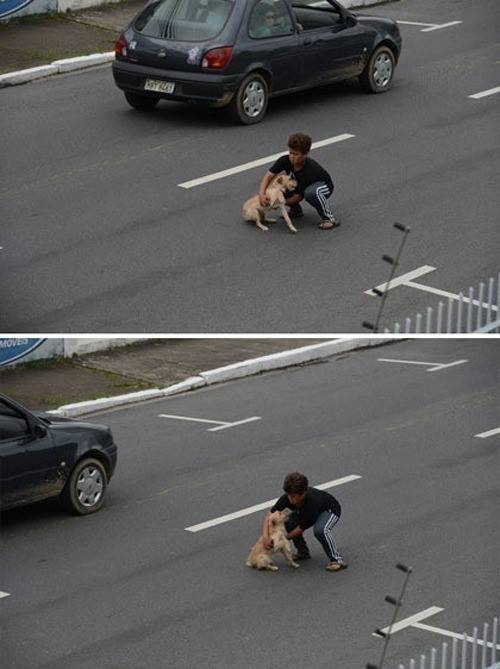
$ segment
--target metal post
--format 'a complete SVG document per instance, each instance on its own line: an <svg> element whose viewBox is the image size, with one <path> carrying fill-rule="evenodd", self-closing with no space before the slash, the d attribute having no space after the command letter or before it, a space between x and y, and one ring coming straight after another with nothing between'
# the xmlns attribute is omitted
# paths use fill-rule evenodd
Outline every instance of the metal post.
<svg viewBox="0 0 500 669"><path fill-rule="evenodd" d="M469 287L468 296L468 303L467 320L466 333L470 333L472 329L472 321L473 305L473 301L474 291L473 287Z"/></svg>
<svg viewBox="0 0 500 669"><path fill-rule="evenodd" d="M466 658L467 660L467 635L465 632L463 635L462 642L462 646L461 665L461 669L467 669Z"/></svg>
<svg viewBox="0 0 500 669"><path fill-rule="evenodd" d="M448 299L447 314L447 333L451 333L452 323L453 305L454 301L453 303L452 297Z"/></svg>
<svg viewBox="0 0 500 669"><path fill-rule="evenodd" d="M420 333L421 327L422 316L419 312L416 317L415 329L415 333L417 334Z"/></svg>
<svg viewBox="0 0 500 669"><path fill-rule="evenodd" d="M434 648L432 648L431 653L431 664L430 669L436 669L436 658L437 650Z"/></svg>
<svg viewBox="0 0 500 669"><path fill-rule="evenodd" d="M497 287L497 317L500 317L500 272L498 276ZM500 328L497 328L497 332L500 329Z"/></svg>
<svg viewBox="0 0 500 669"><path fill-rule="evenodd" d="M420 669L425 669L426 661L426 656L422 654L420 656Z"/></svg>
<svg viewBox="0 0 500 669"><path fill-rule="evenodd" d="M487 649L488 627L489 629L488 623L484 623L483 630L483 641L482 650L481 665L482 669L486 669L486 661Z"/></svg>
<svg viewBox="0 0 500 669"><path fill-rule="evenodd" d="M473 631L472 654L472 656L471 669L477 669L477 658L478 636L478 628L474 626Z"/></svg>
<svg viewBox="0 0 500 669"><path fill-rule="evenodd" d="M494 284L494 280L491 276L488 283L488 304L486 320L487 324L491 323L493 319L492 317L493 297Z"/></svg>
<svg viewBox="0 0 500 669"><path fill-rule="evenodd" d="M395 324L394 333L400 333L400 324L398 323Z"/></svg>
<svg viewBox="0 0 500 669"><path fill-rule="evenodd" d="M432 323L432 317L433 311L432 307L428 307L427 309L426 328L426 333L431 333Z"/></svg>
<svg viewBox="0 0 500 669"><path fill-rule="evenodd" d="M440 301L438 304L437 325L436 332L441 334L442 330L442 323L443 307L443 303Z"/></svg>
<svg viewBox="0 0 500 669"><path fill-rule="evenodd" d="M492 665L496 663L496 648L497 644L498 626L498 618L494 616L493 622L492 645L491 659L491 663ZM499 281L500 279L500 274L499 276ZM499 287L500 289L500 284Z"/></svg>
<svg viewBox="0 0 500 669"><path fill-rule="evenodd" d="M476 329L479 329L482 325L482 312L484 307L483 303L484 297L484 282L480 282L479 287L479 295L478 300L479 300L477 316L477 322Z"/></svg>
<svg viewBox="0 0 500 669"><path fill-rule="evenodd" d="M451 664L451 669L456 669L457 653L457 646L458 642L457 638L454 637L452 641L452 645Z"/></svg>
<svg viewBox="0 0 500 669"><path fill-rule="evenodd" d="M443 642L442 646L441 663L441 669L446 669L447 659L447 646L448 646L446 642Z"/></svg>
<svg viewBox="0 0 500 669"><path fill-rule="evenodd" d="M411 333L411 318L406 318L405 331L407 333Z"/></svg>
<svg viewBox="0 0 500 669"><path fill-rule="evenodd" d="M462 333L462 317L463 303L464 297L462 292L460 292L459 295L459 299L457 315L457 327L456 332L458 333Z"/></svg>

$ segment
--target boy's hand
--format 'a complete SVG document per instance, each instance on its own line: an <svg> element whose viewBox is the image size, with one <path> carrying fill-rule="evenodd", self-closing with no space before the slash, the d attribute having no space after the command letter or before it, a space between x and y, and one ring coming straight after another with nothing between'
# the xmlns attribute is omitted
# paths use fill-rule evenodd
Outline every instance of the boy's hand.
<svg viewBox="0 0 500 669"><path fill-rule="evenodd" d="M267 550L272 550L273 546L273 542L272 539L268 539L264 538L263 541L264 548Z"/></svg>
<svg viewBox="0 0 500 669"><path fill-rule="evenodd" d="M263 195L259 194L259 197L260 205L264 207L268 206L270 202L270 198L266 195L265 194Z"/></svg>

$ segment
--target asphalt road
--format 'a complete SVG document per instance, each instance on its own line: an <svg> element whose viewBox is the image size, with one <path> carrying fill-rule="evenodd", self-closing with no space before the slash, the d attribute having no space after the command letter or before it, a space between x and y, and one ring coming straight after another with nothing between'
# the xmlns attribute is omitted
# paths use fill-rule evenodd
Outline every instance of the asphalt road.
<svg viewBox="0 0 500 669"><path fill-rule="evenodd" d="M375 627L389 625L392 609L384 600L386 593L398 597L404 576L393 566L399 561L414 567L398 619L408 618L434 605L444 609L423 622L447 632L469 632L498 613L498 435L484 438L474 436L500 426L499 401L500 355L497 341L417 340L341 355L322 363L262 375L93 417L112 426L120 448L118 468L104 510L85 519L66 516L53 501L3 514L2 590L10 595L0 600L3 669L157 669L297 667L358 669L378 660L382 642L371 635ZM344 505L335 535L350 569L334 575L323 570L326 560L316 539L308 537L313 559L294 571L283 565L277 573L263 573L245 568L246 553L259 534L263 509L195 532L185 529L278 497L284 475L295 468L306 473L315 485L352 475L361 477L329 489ZM449 639L441 633L408 627L394 634L385 668L390 669ZM163 418L159 414L232 422L259 415L260 420L212 432L213 424ZM380 362L380 358L447 364L467 361L430 372L428 366L396 362Z"/></svg>
<svg viewBox="0 0 500 669"><path fill-rule="evenodd" d="M4 157L0 193L2 225L0 235L3 283L0 331L11 332L360 332L362 320L373 320L378 303L363 291L387 281L389 267L381 260L382 254L395 254L402 237L392 226L396 220L412 228L397 275L429 265L437 269L421 278L421 283L456 294L498 273L500 192L497 175L500 171L499 94L475 100L467 96L498 86L500 7L497 0L408 0L380 6L371 11L405 21L440 24L460 20L460 24L425 32L425 26L401 24L404 46L392 91L378 97L362 94L354 81L272 101L265 122L253 127L233 126L219 110L202 111L176 103L162 103L153 114L140 114L130 109L113 82L109 67L53 78L1 91L3 117L10 119L0 128L0 140ZM287 135L297 129L311 134L316 141L349 132L356 137L315 150L311 154L333 174L336 185L334 207L344 225L329 233L317 230L315 213L310 208L295 237L279 224L269 233L261 233L240 219L241 203L256 189L265 166L186 190L177 184L285 150ZM384 315L386 325L437 302L437 295L408 287L393 289Z"/></svg>

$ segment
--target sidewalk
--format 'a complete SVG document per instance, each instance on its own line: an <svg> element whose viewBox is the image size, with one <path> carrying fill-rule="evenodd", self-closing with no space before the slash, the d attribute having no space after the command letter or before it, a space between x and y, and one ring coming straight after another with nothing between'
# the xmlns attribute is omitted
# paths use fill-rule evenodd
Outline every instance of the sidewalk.
<svg viewBox="0 0 500 669"><path fill-rule="evenodd" d="M0 391L18 401L29 409L50 410L66 404L172 385L204 371L253 358L326 341L322 339L164 339L135 343L128 346L68 359L38 361L15 367L0 368Z"/></svg>
<svg viewBox="0 0 500 669"><path fill-rule="evenodd" d="M49 16L41 15L22 18L8 22L0 22L0 74L46 65L56 60L99 53L113 52L116 40L122 30L142 7L146 4L146 0L124 0L119 3L99 6L78 11Z"/></svg>

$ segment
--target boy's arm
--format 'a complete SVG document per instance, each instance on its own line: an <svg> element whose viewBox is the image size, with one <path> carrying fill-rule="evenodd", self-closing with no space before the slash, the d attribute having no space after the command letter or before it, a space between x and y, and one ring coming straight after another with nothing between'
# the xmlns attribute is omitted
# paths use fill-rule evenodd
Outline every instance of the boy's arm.
<svg viewBox="0 0 500 669"><path fill-rule="evenodd" d="M259 198L261 206L267 206L269 203L269 199L266 195L266 190L270 182L275 175L271 171L267 171L263 177L260 184L259 189Z"/></svg>
<svg viewBox="0 0 500 669"><path fill-rule="evenodd" d="M286 535L288 540L289 539L293 539L298 537L302 535L303 531L301 527L297 525L291 532Z"/></svg>
<svg viewBox="0 0 500 669"><path fill-rule="evenodd" d="M262 533L263 541L265 548L269 550L272 548L273 544L272 540L270 539L269 532L269 522L270 512L267 512L264 519L262 529Z"/></svg>

